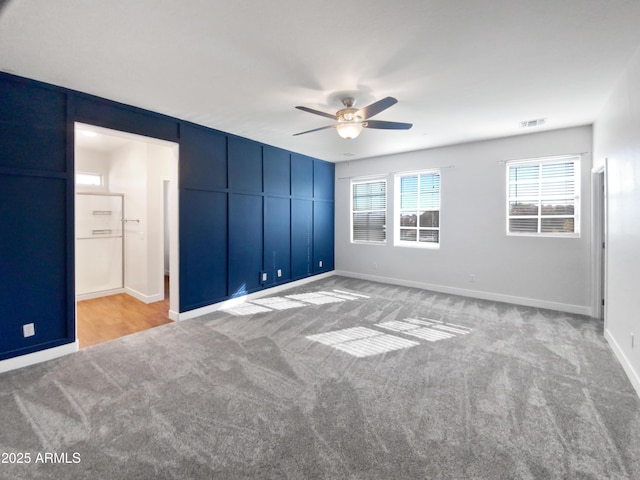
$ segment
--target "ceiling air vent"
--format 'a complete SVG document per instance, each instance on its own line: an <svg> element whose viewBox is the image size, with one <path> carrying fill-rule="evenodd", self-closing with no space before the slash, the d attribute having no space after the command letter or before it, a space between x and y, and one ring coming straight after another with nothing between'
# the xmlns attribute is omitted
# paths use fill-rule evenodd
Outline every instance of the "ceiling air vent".
<svg viewBox="0 0 640 480"><path fill-rule="evenodd" d="M539 119L525 121L521 121L519 125L520 128L526 128L540 126L546 123L546 118L541 118Z"/></svg>

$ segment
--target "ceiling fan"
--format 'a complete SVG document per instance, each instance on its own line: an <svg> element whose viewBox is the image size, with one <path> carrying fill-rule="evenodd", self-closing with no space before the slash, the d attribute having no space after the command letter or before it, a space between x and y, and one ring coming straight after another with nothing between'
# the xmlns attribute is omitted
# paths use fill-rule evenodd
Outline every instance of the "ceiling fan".
<svg viewBox="0 0 640 480"><path fill-rule="evenodd" d="M336 114L327 113L302 106L296 106L297 109L332 119L337 122L333 125L326 126L294 134L295 136L331 128L335 128L340 136L345 139L354 139L360 134L363 128L402 130L406 130L411 128L413 124L407 123L373 120L369 119L397 103L397 99L391 97L387 97L360 109L354 107L356 100L352 97L347 97L342 99L344 107L336 112Z"/></svg>

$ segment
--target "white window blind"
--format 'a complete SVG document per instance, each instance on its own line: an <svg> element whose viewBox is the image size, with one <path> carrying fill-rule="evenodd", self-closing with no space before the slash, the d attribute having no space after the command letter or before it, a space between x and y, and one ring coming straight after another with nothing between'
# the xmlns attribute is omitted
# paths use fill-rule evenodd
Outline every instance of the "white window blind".
<svg viewBox="0 0 640 480"><path fill-rule="evenodd" d="M570 156L551 159L511 162L507 164L508 197L507 202L507 233L512 234L555 236L577 236L579 232L579 156Z"/></svg>
<svg viewBox="0 0 640 480"><path fill-rule="evenodd" d="M396 245L426 245L440 244L440 204L441 178L439 170L414 174L396 174L396 187L399 194L399 213L396 218Z"/></svg>
<svg viewBox="0 0 640 480"><path fill-rule="evenodd" d="M367 181L352 181L352 242L361 242L384 243L386 240L386 222L387 190L386 180L382 179Z"/></svg>

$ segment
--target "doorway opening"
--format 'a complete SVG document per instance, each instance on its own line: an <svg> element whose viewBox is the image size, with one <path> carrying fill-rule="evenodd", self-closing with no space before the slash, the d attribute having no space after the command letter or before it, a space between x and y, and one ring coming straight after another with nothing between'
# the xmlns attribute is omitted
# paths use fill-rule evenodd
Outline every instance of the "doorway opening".
<svg viewBox="0 0 640 480"><path fill-rule="evenodd" d="M170 322L178 317L179 294L178 287L178 144L170 142L84 124L75 123L75 217L76 337L83 348Z"/></svg>
<svg viewBox="0 0 640 480"><path fill-rule="evenodd" d="M607 274L607 214L606 169L607 163L605 158L605 162L600 166L592 169L592 243L593 247L592 260L592 298L595 300L592 306L593 316L603 320L606 328L606 322Z"/></svg>

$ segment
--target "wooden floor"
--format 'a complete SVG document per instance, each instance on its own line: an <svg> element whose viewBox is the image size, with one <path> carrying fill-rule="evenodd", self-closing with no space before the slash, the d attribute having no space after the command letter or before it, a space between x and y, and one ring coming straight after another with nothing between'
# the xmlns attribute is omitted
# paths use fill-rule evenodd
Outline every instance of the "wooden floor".
<svg viewBox="0 0 640 480"><path fill-rule="evenodd" d="M168 316L169 306L168 277L165 277L165 300L149 304L143 302L131 296L124 293L77 302L77 335L81 349L117 338L171 322Z"/></svg>

